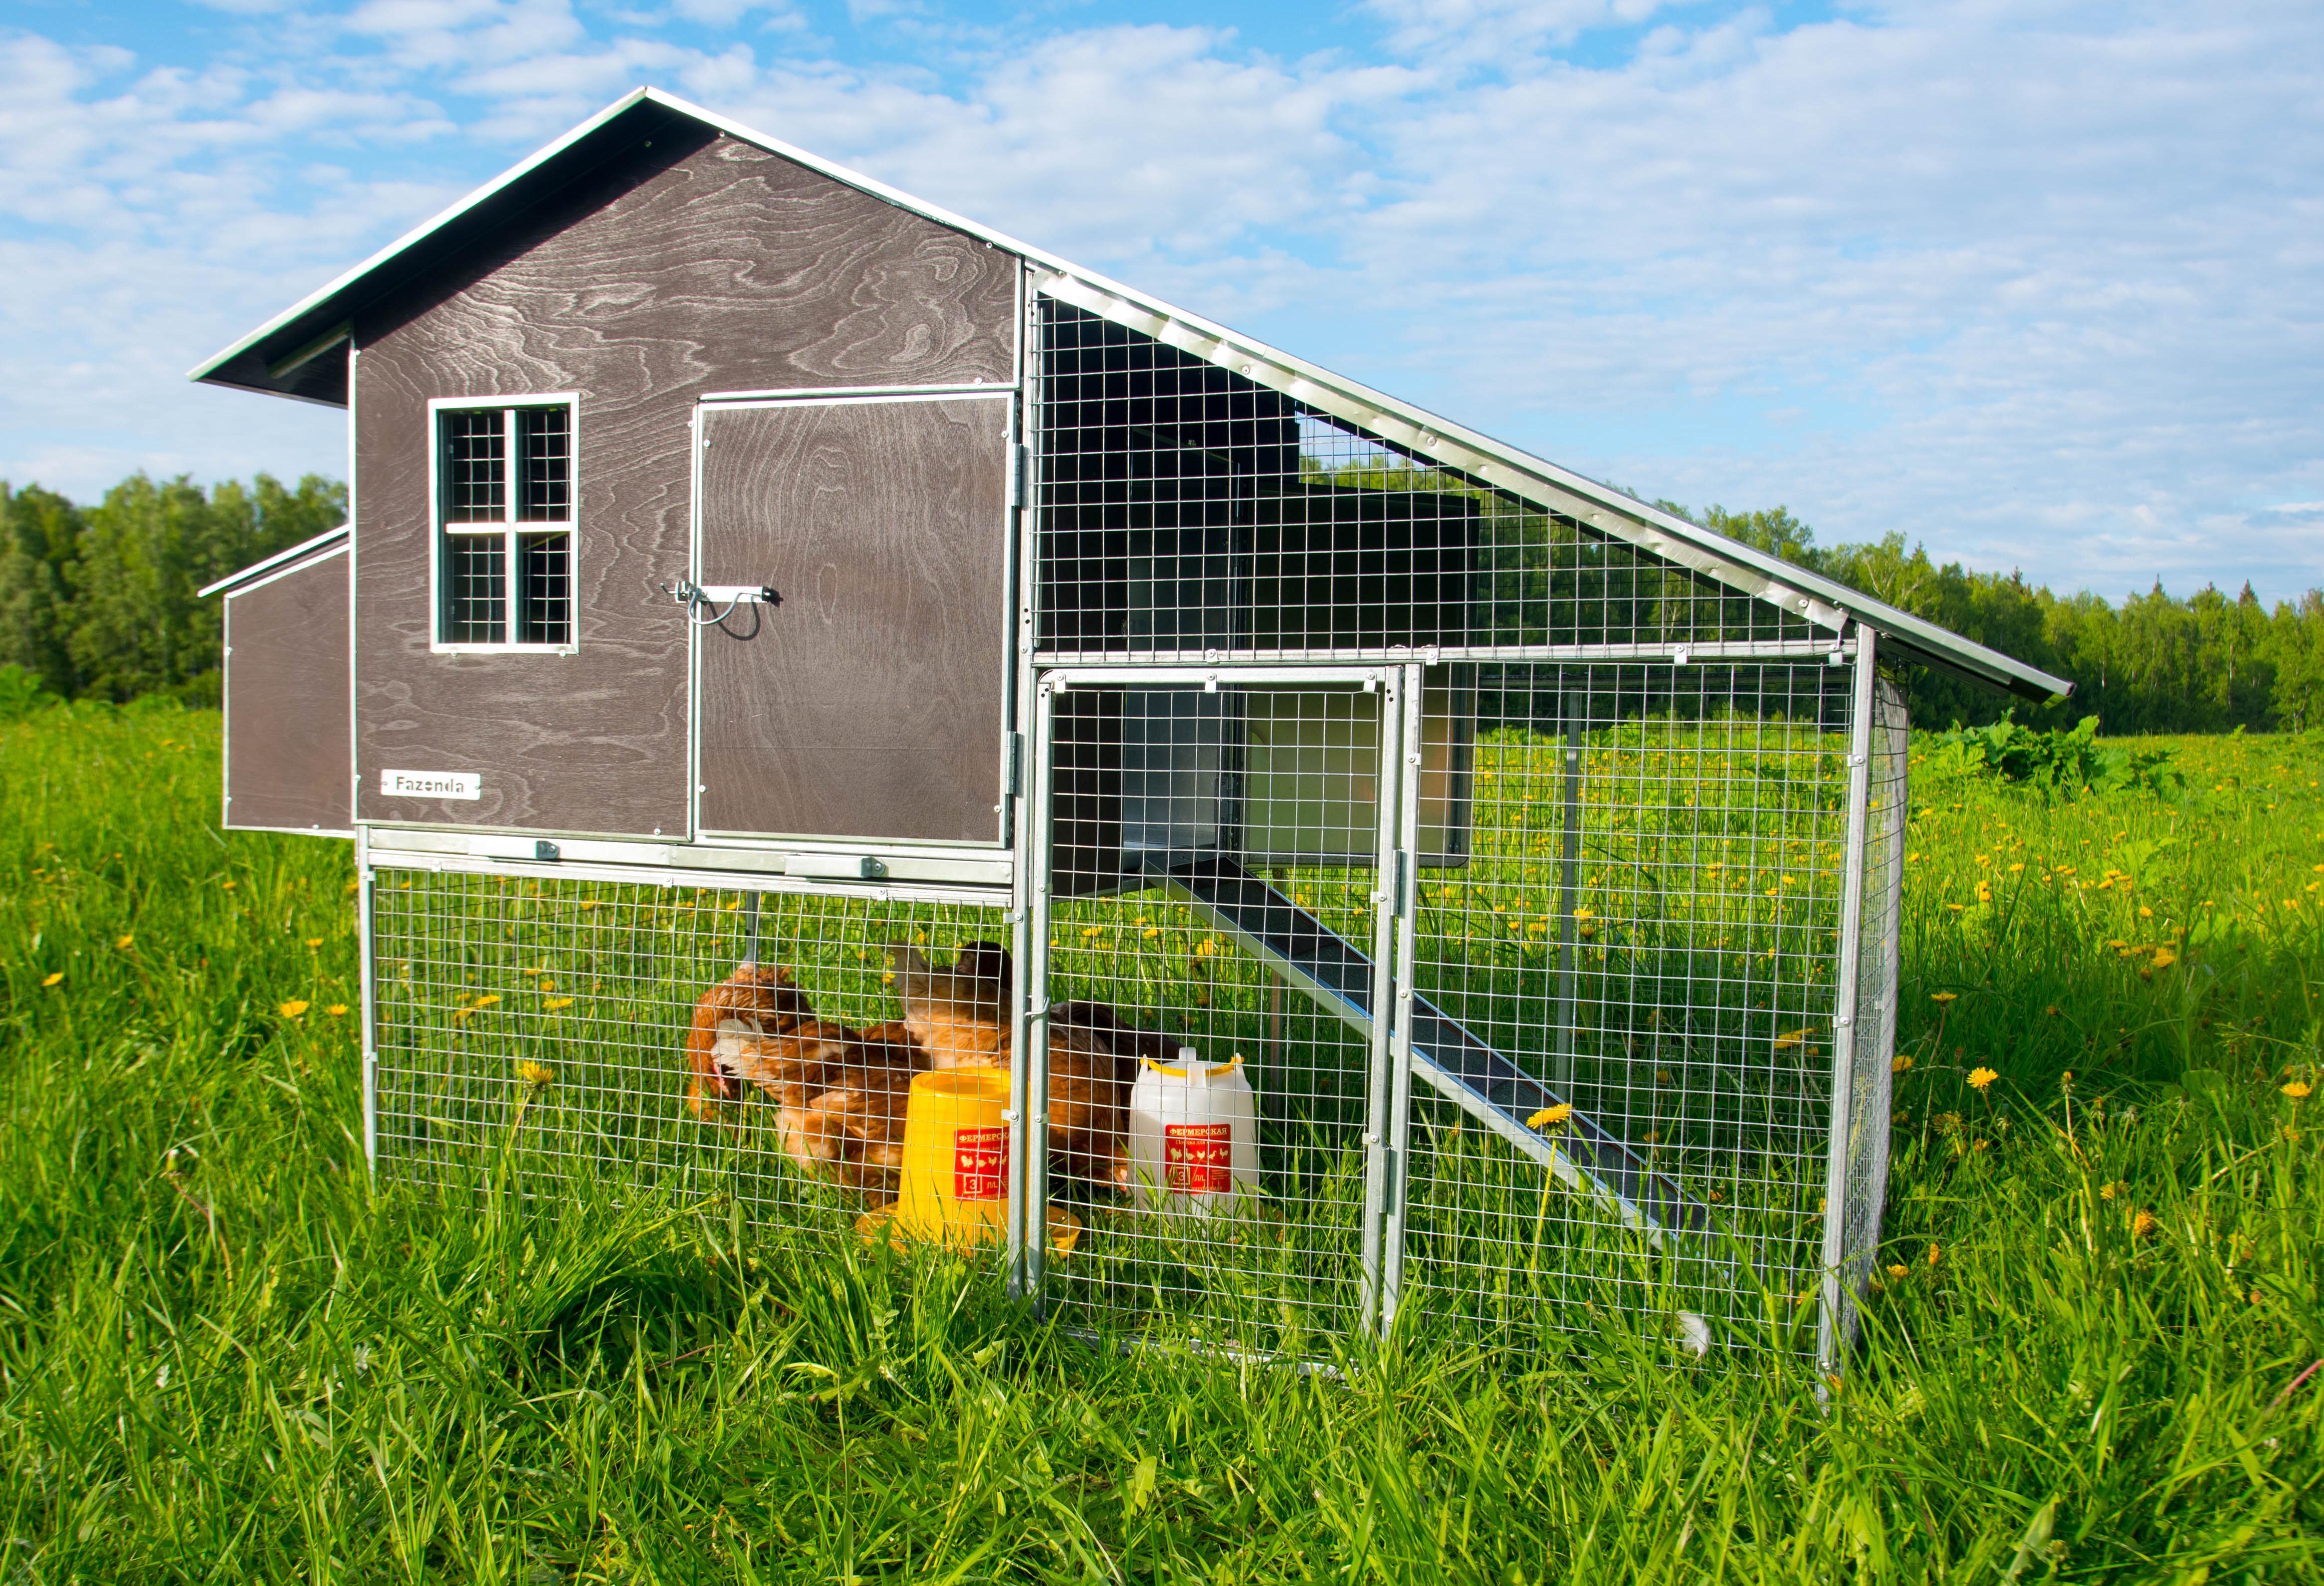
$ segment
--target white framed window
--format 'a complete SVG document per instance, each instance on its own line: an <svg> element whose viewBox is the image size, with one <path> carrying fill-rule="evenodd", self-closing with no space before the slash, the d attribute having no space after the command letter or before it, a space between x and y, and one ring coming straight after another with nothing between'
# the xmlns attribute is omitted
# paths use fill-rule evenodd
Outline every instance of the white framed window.
<svg viewBox="0 0 2324 1586"><path fill-rule="evenodd" d="M570 650L573 646L576 398L569 394L437 400L429 403L432 446L430 468L436 536L436 648L450 650Z"/></svg>

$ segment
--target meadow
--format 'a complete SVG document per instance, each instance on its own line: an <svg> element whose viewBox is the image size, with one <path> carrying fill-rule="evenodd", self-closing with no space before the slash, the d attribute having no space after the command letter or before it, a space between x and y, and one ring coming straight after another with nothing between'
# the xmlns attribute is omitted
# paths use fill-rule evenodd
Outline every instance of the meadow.
<svg viewBox="0 0 2324 1586"><path fill-rule="evenodd" d="M363 1164L352 870L345 844L216 832L217 718L180 709L73 705L0 728L0 1066L7 1106L0 1288L0 1575L11 1580L631 1581L946 1580L2280 1581L2322 1577L2318 1136L2309 1119L2324 1030L2324 735L2163 739L2190 786L2056 804L1978 779L1923 776L1907 838L1904 984L1884 1269L1846 1378L1682 1355L1612 1309L1521 1369L1443 1340L1339 1345L1328 1372L1093 1349L1009 1302L989 1265L838 1242L807 1249L752 1232L737 1202L502 1153L482 1183L374 1187Z"/></svg>

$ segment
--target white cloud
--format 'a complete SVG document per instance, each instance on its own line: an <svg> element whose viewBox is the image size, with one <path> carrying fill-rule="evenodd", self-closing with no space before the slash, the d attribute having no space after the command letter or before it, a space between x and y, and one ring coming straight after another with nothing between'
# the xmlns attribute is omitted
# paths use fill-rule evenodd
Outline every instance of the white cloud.
<svg viewBox="0 0 2324 1586"><path fill-rule="evenodd" d="M1784 29L1759 12L1648 0L1375 0L1332 53L1278 60L1207 28L1084 24L1002 36L867 5L856 20L933 52L895 67L845 58L812 38L791 5L683 0L660 23L545 0L363 0L346 12L262 18L212 60L170 69L20 33L0 42L0 266L9 272L0 472L89 491L141 460L213 473L341 466L330 414L175 384L178 371L640 80L650 80L1587 471L1686 502L1792 505L1829 541L1899 530L1972 563L2104 588L2251 576L2271 595L2323 582L2324 333L2311 309L2324 287L2324 38L2301 7L2258 0L2203 9L1943 0Z"/></svg>

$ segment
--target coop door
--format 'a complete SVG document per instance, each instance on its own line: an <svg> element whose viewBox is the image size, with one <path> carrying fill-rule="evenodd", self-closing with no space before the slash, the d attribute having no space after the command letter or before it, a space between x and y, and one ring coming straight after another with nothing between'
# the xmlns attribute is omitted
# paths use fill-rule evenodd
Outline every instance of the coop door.
<svg viewBox="0 0 2324 1586"><path fill-rule="evenodd" d="M700 411L696 583L711 592L764 586L768 599L738 604L723 596L696 604L698 828L711 834L993 844L1000 842L1008 657L1011 392L979 395L706 404Z"/></svg>

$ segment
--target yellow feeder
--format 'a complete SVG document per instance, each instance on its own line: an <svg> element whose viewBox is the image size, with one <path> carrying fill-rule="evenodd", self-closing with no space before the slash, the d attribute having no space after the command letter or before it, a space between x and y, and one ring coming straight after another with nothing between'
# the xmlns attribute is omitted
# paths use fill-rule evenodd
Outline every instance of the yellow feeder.
<svg viewBox="0 0 2324 1586"><path fill-rule="evenodd" d="M860 1218L858 1228L868 1240L886 1223L905 1238L942 1243L964 1249L999 1241L1005 1230L1010 1184L1009 1071L1000 1066L972 1066L916 1074L908 1101L899 1198ZM1051 1247L1062 1252L1077 1241L1079 1222L1061 1208L1049 1209Z"/></svg>

